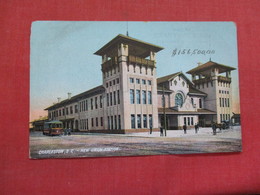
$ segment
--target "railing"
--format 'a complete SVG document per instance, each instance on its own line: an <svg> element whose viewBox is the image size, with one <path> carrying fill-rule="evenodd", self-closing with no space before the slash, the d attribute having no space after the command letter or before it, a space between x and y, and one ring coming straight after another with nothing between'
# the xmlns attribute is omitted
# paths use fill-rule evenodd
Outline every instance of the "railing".
<svg viewBox="0 0 260 195"><path fill-rule="evenodd" d="M128 58L128 61L131 63L135 63L145 65L154 67L155 66L155 62L151 60L149 60L135 56L131 56L131 54Z"/></svg>
<svg viewBox="0 0 260 195"><path fill-rule="evenodd" d="M210 77L205 77L207 78L202 78L195 80L193 80L193 82L194 84L198 84L205 83L213 81L214 80ZM217 79L218 77L218 81L223 82L229 82L230 83L231 82L231 78L226 77L222 76L218 76Z"/></svg>
<svg viewBox="0 0 260 195"><path fill-rule="evenodd" d="M128 62L131 63L135 63L148 66L153 67L155 67L155 62L151 60L146 59L135 56L130 56L132 55L128 56ZM112 57L112 58L108 60L102 64L102 71L105 71L111 69L113 67L118 65L118 57Z"/></svg>
<svg viewBox="0 0 260 195"><path fill-rule="evenodd" d="M116 65L118 65L118 57L112 57L112 58L102 64L102 71L104 71L108 69L108 70L112 67Z"/></svg>
<svg viewBox="0 0 260 195"><path fill-rule="evenodd" d="M218 76L218 81L227 82L231 82L231 78L226 77L222 76Z"/></svg>
<svg viewBox="0 0 260 195"><path fill-rule="evenodd" d="M210 77L205 77L207 78L202 78L195 80L193 80L194 85L195 84L199 84L208 82L212 81L212 78Z"/></svg>

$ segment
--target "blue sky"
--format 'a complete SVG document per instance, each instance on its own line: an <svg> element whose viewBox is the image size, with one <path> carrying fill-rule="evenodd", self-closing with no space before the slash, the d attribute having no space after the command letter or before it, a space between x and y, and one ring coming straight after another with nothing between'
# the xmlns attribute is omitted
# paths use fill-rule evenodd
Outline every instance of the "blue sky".
<svg viewBox="0 0 260 195"><path fill-rule="evenodd" d="M223 64L237 68L238 67L236 27L234 23L230 22L83 22L73 21L69 22L65 21L37 21L32 24L31 31L30 76L30 120L46 115L47 113L42 110L57 101L57 97L61 97L62 100L67 98L67 93L71 92L72 96L102 84L101 63L101 57L92 54L120 33L126 35L128 25L129 36L147 42L163 47L165 48L157 54L157 77L163 76L180 71L186 72L196 66L198 62L204 63L210 60ZM214 50L215 54L207 55L198 54L196 55L172 55L173 49L185 49ZM233 96L234 104L238 104L239 100L238 93L238 69L232 72L233 83L232 83L234 98Z"/></svg>

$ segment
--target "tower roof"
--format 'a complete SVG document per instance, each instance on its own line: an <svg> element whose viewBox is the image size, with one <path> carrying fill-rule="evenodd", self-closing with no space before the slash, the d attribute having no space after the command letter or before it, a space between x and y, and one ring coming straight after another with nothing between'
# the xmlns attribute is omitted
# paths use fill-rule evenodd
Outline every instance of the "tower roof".
<svg viewBox="0 0 260 195"><path fill-rule="evenodd" d="M129 46L129 51L134 50L135 53L137 53L137 55L144 58L150 55L150 51L157 52L163 49L164 48L153 44L142 41L131 37L120 34L110 41L100 49L94 53L94 54L102 56L102 55L107 54L112 50L116 48L117 49L118 44L122 43L130 45Z"/></svg>
<svg viewBox="0 0 260 195"><path fill-rule="evenodd" d="M221 64L211 61L209 61L192 69L187 72L188 74L192 74L201 73L208 70L213 68L217 68L219 69L219 73L223 73L223 72L235 70L236 68L231 67L226 65Z"/></svg>

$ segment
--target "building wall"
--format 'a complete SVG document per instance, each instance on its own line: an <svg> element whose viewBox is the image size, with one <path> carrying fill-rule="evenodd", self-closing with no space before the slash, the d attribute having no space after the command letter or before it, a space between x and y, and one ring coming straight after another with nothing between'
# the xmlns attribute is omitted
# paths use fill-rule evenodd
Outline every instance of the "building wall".
<svg viewBox="0 0 260 195"><path fill-rule="evenodd" d="M122 103L122 89L124 88L121 88L122 84L122 79L121 75L122 71L120 67L116 66L115 67L105 72L103 72L103 85L105 89L104 98L104 107L103 111L104 119L104 128L102 129L111 130L115 130L122 129L123 125L122 120L122 112L123 108Z"/></svg>
<svg viewBox="0 0 260 195"><path fill-rule="evenodd" d="M217 105L217 121L219 122L223 120L230 120L232 115L232 92L231 83L218 82L216 93Z"/></svg>
<svg viewBox="0 0 260 195"><path fill-rule="evenodd" d="M179 115L178 117L179 121L178 119L178 124L179 128L183 128L181 127L185 124L185 120L186 122L187 128L193 128L196 123L198 123L198 115Z"/></svg>
<svg viewBox="0 0 260 195"><path fill-rule="evenodd" d="M86 98L70 104L57 108L53 110L49 110L49 116L51 116L50 120L56 120L65 121L64 126L66 128L71 128L76 129L76 123L78 123L78 130L99 130L104 129L104 106L103 108L104 103L103 94L101 93L90 97ZM101 109L100 97L102 97L101 100L102 104L102 108ZM92 100L93 108L91 108L91 98ZM103 118L103 126L101 123L101 118ZM97 108L95 100L97 97ZM63 108L65 113L63 115ZM92 118L93 120L93 127L92 124ZM76 105L77 109L75 107Z"/></svg>
<svg viewBox="0 0 260 195"><path fill-rule="evenodd" d="M124 102L125 127L125 129L132 129L131 124L131 115L135 115L136 125L137 123L137 115L141 115L141 128L149 128L150 124L144 127L143 120L143 116L146 115L148 119L151 114L153 119L152 122L152 128L158 128L158 122L157 118L158 114L157 107L157 93L156 74L155 69L147 68L147 73L144 67L141 68L132 64L130 64L124 67L124 78L125 86L124 86L126 90L123 90L124 94L122 95L125 97ZM131 103L130 94L130 90L134 90L134 103ZM137 91L140 91L140 104L137 100ZM143 102L143 90L146 94L146 103ZM149 100L149 93L151 93L151 103ZM136 82L139 78L140 83ZM133 83L130 82L133 80ZM145 84L142 82L145 81Z"/></svg>
<svg viewBox="0 0 260 195"><path fill-rule="evenodd" d="M211 82L205 83L198 85L196 85L196 88L200 90L207 94L207 96L205 99L205 108L213 111L217 112L217 115L210 119L218 123L219 123L223 120L228 120L231 118L232 108L232 96L231 83L225 82L221 82L218 80L219 72L217 68L216 68L212 70L212 74L211 77L213 81Z"/></svg>

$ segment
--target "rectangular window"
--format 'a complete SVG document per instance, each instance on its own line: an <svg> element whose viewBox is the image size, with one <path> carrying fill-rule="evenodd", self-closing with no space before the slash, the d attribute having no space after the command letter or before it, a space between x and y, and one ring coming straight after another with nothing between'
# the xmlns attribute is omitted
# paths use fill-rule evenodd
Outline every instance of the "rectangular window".
<svg viewBox="0 0 260 195"><path fill-rule="evenodd" d="M85 101L83 101L83 111L87 110L86 109Z"/></svg>
<svg viewBox="0 0 260 195"><path fill-rule="evenodd" d="M110 117L108 115L108 129L110 129Z"/></svg>
<svg viewBox="0 0 260 195"><path fill-rule="evenodd" d="M134 83L134 78L130 78L130 83Z"/></svg>
<svg viewBox="0 0 260 195"><path fill-rule="evenodd" d="M139 84L140 84L140 79L136 79L136 83Z"/></svg>
<svg viewBox="0 0 260 195"><path fill-rule="evenodd" d="M227 98L227 106L230 107L229 100L229 98Z"/></svg>
<svg viewBox="0 0 260 195"><path fill-rule="evenodd" d="M59 116L61 116L61 110L59 110Z"/></svg>
<svg viewBox="0 0 260 195"><path fill-rule="evenodd" d="M142 103L145 104L147 103L146 99L147 101L146 92L144 89L142 92Z"/></svg>
<svg viewBox="0 0 260 195"><path fill-rule="evenodd" d="M135 115L131 115L131 128L134 129L135 129Z"/></svg>
<svg viewBox="0 0 260 195"><path fill-rule="evenodd" d="M70 106L70 114L73 114L73 108L74 107Z"/></svg>
<svg viewBox="0 0 260 195"><path fill-rule="evenodd" d="M152 104L152 95L151 91L148 91L148 104Z"/></svg>
<svg viewBox="0 0 260 195"><path fill-rule="evenodd" d="M114 86L116 82L114 81L116 80L113 80L113 84Z"/></svg>
<svg viewBox="0 0 260 195"><path fill-rule="evenodd" d="M89 119L85 119L87 120L87 131L89 129L88 120Z"/></svg>
<svg viewBox="0 0 260 195"><path fill-rule="evenodd" d="M184 124L186 124L186 117L184 117Z"/></svg>
<svg viewBox="0 0 260 195"><path fill-rule="evenodd" d="M220 97L219 100L220 107L222 107L222 102Z"/></svg>
<svg viewBox="0 0 260 195"><path fill-rule="evenodd" d="M107 108L109 105L109 94L107 92Z"/></svg>
<svg viewBox="0 0 260 195"><path fill-rule="evenodd" d="M118 115L118 129L121 129L121 117L122 116Z"/></svg>
<svg viewBox="0 0 260 195"><path fill-rule="evenodd" d="M108 83L106 83L106 88L108 88Z"/></svg>
<svg viewBox="0 0 260 195"><path fill-rule="evenodd" d="M101 117L100 120L100 125L103 126L103 117Z"/></svg>
<svg viewBox="0 0 260 195"><path fill-rule="evenodd" d="M136 90L136 103L139 104L141 103L140 94L140 90Z"/></svg>
<svg viewBox="0 0 260 195"><path fill-rule="evenodd" d="M152 83L152 81L150 80L148 80L148 85L151 85Z"/></svg>
<svg viewBox="0 0 260 195"><path fill-rule="evenodd" d="M187 117L188 121L188 127L190 124L190 117Z"/></svg>
<svg viewBox="0 0 260 195"><path fill-rule="evenodd" d="M161 97L162 107L164 107L165 103L164 105L165 99L164 101L165 97L165 96L162 95Z"/></svg>
<svg viewBox="0 0 260 195"><path fill-rule="evenodd" d="M84 101L86 102L86 110L88 110L88 100Z"/></svg>
<svg viewBox="0 0 260 195"><path fill-rule="evenodd" d="M82 102L79 103L80 111L81 113L81 108Z"/></svg>
<svg viewBox="0 0 260 195"><path fill-rule="evenodd" d="M199 99L199 108L202 108L202 99Z"/></svg>
<svg viewBox="0 0 260 195"><path fill-rule="evenodd" d="M100 107L101 109L103 105L102 104L102 94L100 97Z"/></svg>
<svg viewBox="0 0 260 195"><path fill-rule="evenodd" d="M141 128L141 115L137 115L137 128Z"/></svg>
<svg viewBox="0 0 260 195"><path fill-rule="evenodd" d="M147 115L143 115L143 128L147 128Z"/></svg>
<svg viewBox="0 0 260 195"><path fill-rule="evenodd" d="M93 110L93 99L91 97L91 110Z"/></svg>
<svg viewBox="0 0 260 195"><path fill-rule="evenodd" d="M115 79L117 80L117 84L119 84L119 78Z"/></svg>
<svg viewBox="0 0 260 195"><path fill-rule="evenodd" d="M111 116L111 129L114 129L113 124L113 116Z"/></svg>
<svg viewBox="0 0 260 195"><path fill-rule="evenodd" d="M130 103L133 104L136 102L134 101L135 99L134 90L133 89L130 89Z"/></svg>
<svg viewBox="0 0 260 195"><path fill-rule="evenodd" d="M91 118L91 124L93 128L94 126L94 118Z"/></svg>
<svg viewBox="0 0 260 195"><path fill-rule="evenodd" d="M117 91L117 96L118 104L120 104L120 94L118 89Z"/></svg>
<svg viewBox="0 0 260 195"><path fill-rule="evenodd" d="M222 98L222 106L225 107L224 100L224 98Z"/></svg>
<svg viewBox="0 0 260 195"><path fill-rule="evenodd" d="M146 85L144 84L146 84L146 80L142 79L142 84Z"/></svg>
<svg viewBox="0 0 260 195"><path fill-rule="evenodd" d="M113 103L112 100L112 92L110 92L110 106L114 105L111 103Z"/></svg>
<svg viewBox="0 0 260 195"><path fill-rule="evenodd" d="M98 102L97 104L98 100L98 97L95 97L95 109L98 109Z"/></svg>
<svg viewBox="0 0 260 195"><path fill-rule="evenodd" d="M110 80L109 85L112 86L112 81L111 82Z"/></svg>
<svg viewBox="0 0 260 195"><path fill-rule="evenodd" d="M114 119L115 129L117 129L117 116L114 116Z"/></svg>
<svg viewBox="0 0 260 195"><path fill-rule="evenodd" d="M114 105L116 105L116 91L113 92L114 100Z"/></svg>
<svg viewBox="0 0 260 195"><path fill-rule="evenodd" d="M228 107L227 102L227 98L225 98L225 107Z"/></svg>
<svg viewBox="0 0 260 195"><path fill-rule="evenodd" d="M98 127L98 118L96 116L96 127Z"/></svg>
<svg viewBox="0 0 260 195"><path fill-rule="evenodd" d="M66 109L66 115L70 114L69 113L69 111L67 107Z"/></svg>
<svg viewBox="0 0 260 195"><path fill-rule="evenodd" d="M222 114L220 114L220 121L222 121Z"/></svg>
<svg viewBox="0 0 260 195"><path fill-rule="evenodd" d="M149 126L150 128L153 127L153 120L152 115L149 115Z"/></svg>
<svg viewBox="0 0 260 195"><path fill-rule="evenodd" d="M76 105L74 106L75 112L76 113L78 113L78 105Z"/></svg>
<svg viewBox="0 0 260 195"><path fill-rule="evenodd" d="M193 117L191 117L191 125L194 125Z"/></svg>

